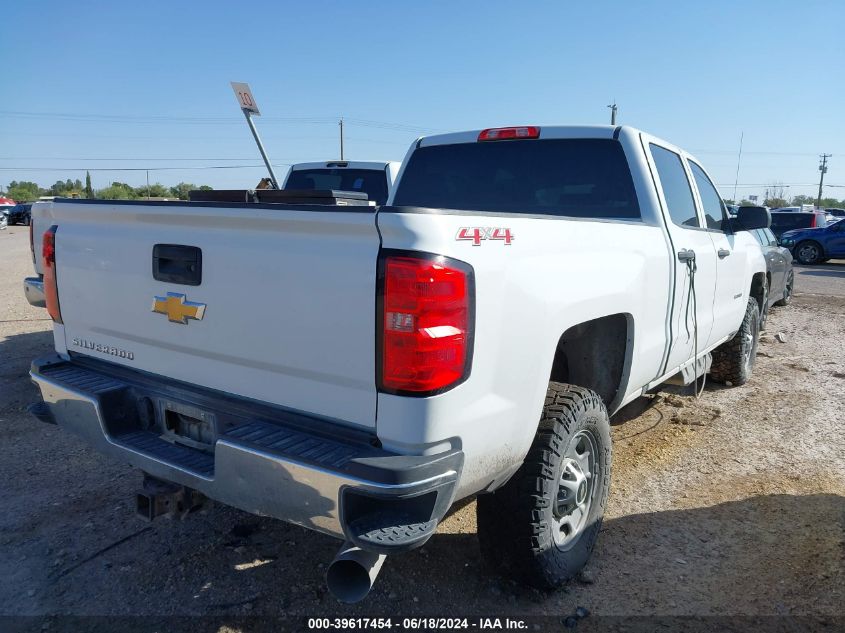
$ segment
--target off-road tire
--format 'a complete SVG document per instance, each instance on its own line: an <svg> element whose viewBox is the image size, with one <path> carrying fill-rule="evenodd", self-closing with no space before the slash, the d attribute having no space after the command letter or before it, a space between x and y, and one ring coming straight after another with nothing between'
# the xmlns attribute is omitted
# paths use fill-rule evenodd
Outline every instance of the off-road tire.
<svg viewBox="0 0 845 633"><path fill-rule="evenodd" d="M774 303L775 306L786 306L790 304L792 299L792 295L794 290L794 272L790 271L787 277L786 282L784 286L784 294L782 298Z"/></svg>
<svg viewBox="0 0 845 633"><path fill-rule="evenodd" d="M759 338L760 312L757 298L749 297L744 318L739 330L734 337L721 345L712 352L712 362L710 372L711 379L717 383L725 384L729 383L733 386L739 386L745 384L751 376L755 360Z"/></svg>
<svg viewBox="0 0 845 633"><path fill-rule="evenodd" d="M493 493L480 495L477 501L477 521L479 542L485 561L499 571L540 589L552 589L577 575L588 561L599 533L607 501L611 467L611 444L608 414L600 397L592 390L550 381L536 436L522 466L507 484ZM565 456L571 441L576 441L586 435L595 442L594 468L586 498L590 501L583 527L565 548L559 547L553 531L562 529L556 516L560 483L564 473Z"/></svg>
<svg viewBox="0 0 845 633"><path fill-rule="evenodd" d="M817 242L813 240L805 240L796 244L794 251L795 257L799 263L806 265L813 265L821 263L824 257L824 251L821 245Z"/></svg>

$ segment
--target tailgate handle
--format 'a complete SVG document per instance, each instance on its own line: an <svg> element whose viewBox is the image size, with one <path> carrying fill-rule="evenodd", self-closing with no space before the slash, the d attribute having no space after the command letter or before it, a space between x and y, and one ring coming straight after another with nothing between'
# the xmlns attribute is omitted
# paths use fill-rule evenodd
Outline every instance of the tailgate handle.
<svg viewBox="0 0 845 633"><path fill-rule="evenodd" d="M201 284L202 272L202 253L200 247L182 245L164 244L156 244L153 249L152 266L154 280L185 285L197 286Z"/></svg>

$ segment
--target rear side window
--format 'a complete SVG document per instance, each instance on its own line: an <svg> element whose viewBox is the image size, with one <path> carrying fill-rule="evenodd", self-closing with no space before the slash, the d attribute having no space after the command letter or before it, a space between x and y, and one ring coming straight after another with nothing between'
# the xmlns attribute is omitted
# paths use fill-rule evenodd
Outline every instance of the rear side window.
<svg viewBox="0 0 845 633"><path fill-rule="evenodd" d="M688 161L701 198L702 206L708 228L722 230L725 215L724 204L716 189L701 167L693 161Z"/></svg>
<svg viewBox="0 0 845 633"><path fill-rule="evenodd" d="M657 169L670 217L675 224L685 227L701 227L697 216L691 188L679 155L671 151L656 145L650 144L651 152Z"/></svg>
<svg viewBox="0 0 845 633"><path fill-rule="evenodd" d="M492 141L422 147L414 151L400 180L394 199L394 205L450 209L592 218L640 219L640 211L628 163L619 142L608 139L532 139Z"/></svg>
<svg viewBox="0 0 845 633"><path fill-rule="evenodd" d="M386 171L374 169L318 168L292 171L284 188L288 190L328 190L362 192L368 195L369 200L373 200L380 205L385 203L388 193Z"/></svg>

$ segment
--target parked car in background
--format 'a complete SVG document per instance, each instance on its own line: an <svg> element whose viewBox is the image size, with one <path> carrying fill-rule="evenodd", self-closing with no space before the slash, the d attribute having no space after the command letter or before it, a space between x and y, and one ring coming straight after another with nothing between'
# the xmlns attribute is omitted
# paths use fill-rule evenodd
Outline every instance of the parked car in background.
<svg viewBox="0 0 845 633"><path fill-rule="evenodd" d="M802 229L819 228L827 226L826 214L821 211L804 212L800 211L787 211L780 209L771 211L772 222L771 229L779 241L784 232L796 229Z"/></svg>
<svg viewBox="0 0 845 633"><path fill-rule="evenodd" d="M845 209L837 208L826 208L825 211L828 214L840 219L845 217Z"/></svg>
<svg viewBox="0 0 845 633"><path fill-rule="evenodd" d="M18 224L29 225L31 214L31 203L27 203L25 204L18 204L7 210L8 220L8 224Z"/></svg>
<svg viewBox="0 0 845 633"><path fill-rule="evenodd" d="M840 221L825 227L800 230L792 230L784 232L779 239L781 245L792 250L794 257L799 263L809 265L821 263L832 258L845 258L845 222Z"/></svg>
<svg viewBox="0 0 845 633"><path fill-rule="evenodd" d="M0 196L0 230L5 229L8 223L8 210L16 205L16 203L14 200Z"/></svg>
<svg viewBox="0 0 845 633"><path fill-rule="evenodd" d="M792 297L794 285L793 256L789 249L778 245L777 239L769 228L763 228L751 232L761 245L766 262L767 272L767 291L760 317L760 330L765 329L768 313L772 305L784 306L789 304Z"/></svg>

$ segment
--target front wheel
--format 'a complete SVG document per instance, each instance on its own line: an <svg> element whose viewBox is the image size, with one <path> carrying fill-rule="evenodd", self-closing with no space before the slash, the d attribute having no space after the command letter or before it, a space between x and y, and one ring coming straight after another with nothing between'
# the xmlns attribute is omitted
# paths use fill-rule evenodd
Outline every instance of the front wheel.
<svg viewBox="0 0 845 633"><path fill-rule="evenodd" d="M710 372L711 378L714 382L736 386L745 384L751 376L756 359L760 327L760 309L756 298L749 297L744 318L739 330L734 337L721 345L712 352L712 362Z"/></svg>
<svg viewBox="0 0 845 633"><path fill-rule="evenodd" d="M820 263L823 258L823 252L821 247L817 242L811 241L805 241L798 244L795 249L795 256L799 263L806 265L812 265Z"/></svg>
<svg viewBox="0 0 845 633"><path fill-rule="evenodd" d="M522 466L507 484L493 493L479 496L477 503L478 535L482 553L487 561L503 571L538 588L551 589L574 577L587 563L599 533L608 495L611 465L611 446L608 414L600 397L589 389L553 382L548 387L543 411L536 436Z"/></svg>

